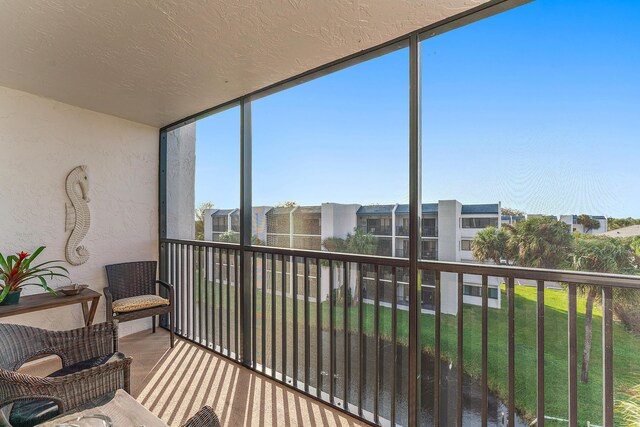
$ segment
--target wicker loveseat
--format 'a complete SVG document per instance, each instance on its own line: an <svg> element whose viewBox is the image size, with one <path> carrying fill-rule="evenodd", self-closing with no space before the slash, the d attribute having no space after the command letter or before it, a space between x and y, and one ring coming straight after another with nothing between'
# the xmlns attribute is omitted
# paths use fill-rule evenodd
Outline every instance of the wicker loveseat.
<svg viewBox="0 0 640 427"><path fill-rule="evenodd" d="M0 394L0 410L13 403L10 413L10 423L15 426L33 425L47 420L120 388L129 392L131 359L118 352L118 322L110 322L68 331L52 331L26 326L10 324L0 324ZM16 372L25 362L37 356L54 354L61 358L63 368L45 377L39 377Z"/></svg>

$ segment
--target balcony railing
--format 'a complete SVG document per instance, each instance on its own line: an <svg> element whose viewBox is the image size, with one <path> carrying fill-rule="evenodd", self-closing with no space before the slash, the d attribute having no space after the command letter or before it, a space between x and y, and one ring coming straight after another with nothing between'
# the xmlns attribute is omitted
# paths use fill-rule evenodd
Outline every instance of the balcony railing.
<svg viewBox="0 0 640 427"><path fill-rule="evenodd" d="M406 259L251 246L241 250L239 245L197 241L161 240L161 275L176 286L176 333L219 354L241 362L252 369L369 422L384 425L406 425L410 411L415 411L420 425L524 425L537 419L537 426L544 425L545 416L563 417L544 411L549 399L566 399L566 425L578 426L579 378L578 288L587 284L599 288L602 298L602 371L594 381L602 383L602 420L587 420L605 426L614 426L613 295L615 289L640 289L640 277L435 261L418 261L418 269L424 276L435 277L433 287L421 289L422 306L432 307L434 311L411 317L411 308L398 303L410 289L398 279L406 277L410 264ZM552 343L545 342L545 329L566 331L567 390L553 395L546 385L545 345L557 344L558 334ZM411 369L407 344L410 329L418 332L418 384L423 398L410 401L420 395L409 393ZM558 307L544 309L547 286L562 283L566 289L566 316L557 324L548 323L562 315ZM482 296L479 306L464 304L463 288L467 274L481 278ZM516 401L516 377L521 385L529 372L534 372L535 398L528 402ZM503 308L489 308L488 288L491 278L502 280ZM516 325L533 328L535 346L516 345ZM516 289L532 296L532 310L516 310ZM499 354L506 359L503 367L489 358ZM504 313L505 321L498 326L495 313ZM516 364L516 354L533 363ZM412 319L418 319L418 328L407 328ZM317 285L311 294L310 279ZM430 338L420 344L421 336ZM477 396L467 396L474 389Z"/></svg>
<svg viewBox="0 0 640 427"><path fill-rule="evenodd" d="M437 237L437 227L432 226L430 227L424 227L423 225L422 230L422 237Z"/></svg>
<svg viewBox="0 0 640 427"><path fill-rule="evenodd" d="M422 259L425 260L437 260L438 258L437 250L423 250L421 256Z"/></svg>
<svg viewBox="0 0 640 427"><path fill-rule="evenodd" d="M422 230L422 237L437 237L437 227L433 226L424 227L423 225ZM409 237L409 226L396 226L396 236L405 237Z"/></svg>
<svg viewBox="0 0 640 427"><path fill-rule="evenodd" d="M392 234L392 227L388 226L361 226L360 229L361 229L366 233L379 236L391 236Z"/></svg>
<svg viewBox="0 0 640 427"><path fill-rule="evenodd" d="M427 251L423 251L421 255L423 255L420 257L424 260L437 260L437 250L429 250ZM408 258L409 256L409 252L403 248L396 248L395 252L395 256L399 258Z"/></svg>

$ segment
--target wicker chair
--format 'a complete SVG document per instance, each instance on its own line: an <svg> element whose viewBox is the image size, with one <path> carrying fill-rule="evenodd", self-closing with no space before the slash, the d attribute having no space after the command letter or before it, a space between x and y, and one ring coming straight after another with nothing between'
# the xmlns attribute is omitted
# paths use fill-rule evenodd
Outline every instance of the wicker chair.
<svg viewBox="0 0 640 427"><path fill-rule="evenodd" d="M0 405L1 409L11 404L11 421L13 425L33 425L70 410L117 389L123 389L128 392L130 387L130 367L132 359L127 357L118 352L118 322L99 324L69 331L50 331L32 327L10 324L0 324ZM61 359L63 368L44 378L15 372L26 362L38 355L58 355Z"/></svg>
<svg viewBox="0 0 640 427"><path fill-rule="evenodd" d="M192 417L181 427L220 427L220 422L218 418L213 409L209 406L204 406Z"/></svg>
<svg viewBox="0 0 640 427"><path fill-rule="evenodd" d="M156 279L156 269L157 263L153 261L143 261L110 265L106 266L108 282L108 287L103 289L106 300L106 319L116 319L122 322L152 317L152 331L156 332L156 316L160 315L169 314L170 318L170 337L171 347L174 348L174 325L175 313L174 308L175 292L173 286L165 282ZM113 312L113 301L134 297L157 295L156 283L167 291L169 304L125 312Z"/></svg>

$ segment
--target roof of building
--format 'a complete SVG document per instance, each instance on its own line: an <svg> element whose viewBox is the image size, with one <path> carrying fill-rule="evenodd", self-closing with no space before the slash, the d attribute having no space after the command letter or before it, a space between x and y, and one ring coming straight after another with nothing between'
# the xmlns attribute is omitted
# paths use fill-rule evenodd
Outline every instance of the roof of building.
<svg viewBox="0 0 640 427"><path fill-rule="evenodd" d="M238 209L219 209L213 213L212 216L226 216L237 210Z"/></svg>
<svg viewBox="0 0 640 427"><path fill-rule="evenodd" d="M462 214L499 214L499 204L475 204L473 205L462 205ZM358 215L387 214L391 214L395 205L369 205L360 207L357 212ZM438 214L438 203L426 203L422 205L422 214ZM397 214L409 214L409 204L399 204L396 211Z"/></svg>
<svg viewBox="0 0 640 427"><path fill-rule="evenodd" d="M357 211L357 215L385 214L392 214L395 205L368 205L366 206L361 206Z"/></svg>
<svg viewBox="0 0 640 427"><path fill-rule="evenodd" d="M600 234L601 236L616 237L629 237L640 236L640 225L633 225L631 226L625 227L605 232Z"/></svg>
<svg viewBox="0 0 640 427"><path fill-rule="evenodd" d="M599 215L590 215L591 218L599 220L605 220L606 218L605 216ZM576 214L572 215L574 221L577 221L579 215L574 215Z"/></svg>
<svg viewBox="0 0 640 427"><path fill-rule="evenodd" d="M294 207L274 207L268 211L267 214L268 216L277 215L282 215L289 214L293 208Z"/></svg>
<svg viewBox="0 0 640 427"><path fill-rule="evenodd" d="M462 214L499 214L499 204L474 204L472 205L462 205Z"/></svg>
<svg viewBox="0 0 640 427"><path fill-rule="evenodd" d="M392 215L395 205L391 203L386 205L369 205L361 206L357 211L357 215ZM462 205L462 214L497 214L499 210L499 204L478 204L474 205ZM322 206L298 206L294 214L300 213L305 214L320 214L322 210ZM267 215L280 215L289 214L295 207L273 207L268 210ZM422 214L438 214L438 203L424 203L422 206ZM227 215L231 213L235 215L239 213L238 209L219 209L211 215L218 216ZM397 214L409 214L409 204L398 204L396 211ZM512 217L515 219L520 219L525 217ZM503 217L503 219L508 219L508 217Z"/></svg>
<svg viewBox="0 0 640 427"><path fill-rule="evenodd" d="M322 209L321 206L300 206L295 210L294 215L301 214L320 214Z"/></svg>
<svg viewBox="0 0 640 427"><path fill-rule="evenodd" d="M501 219L504 220L521 220L525 219L525 216L523 215L502 215Z"/></svg>
<svg viewBox="0 0 640 427"><path fill-rule="evenodd" d="M437 214L438 212L438 204L436 203L424 203L426 204L422 204L422 214ZM396 213L401 214L408 214L409 212L409 205L407 204L399 204Z"/></svg>

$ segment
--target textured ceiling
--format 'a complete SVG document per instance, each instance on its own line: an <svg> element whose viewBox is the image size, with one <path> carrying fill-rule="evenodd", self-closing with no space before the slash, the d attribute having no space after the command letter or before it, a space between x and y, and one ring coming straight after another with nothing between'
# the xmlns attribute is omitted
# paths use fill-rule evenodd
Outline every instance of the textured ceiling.
<svg viewBox="0 0 640 427"><path fill-rule="evenodd" d="M158 127L348 55L395 38L488 1L486 0L220 0L2 0L0 4L0 85L29 92L78 106Z"/></svg>

